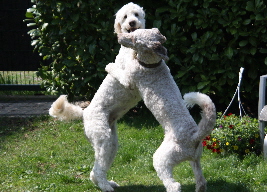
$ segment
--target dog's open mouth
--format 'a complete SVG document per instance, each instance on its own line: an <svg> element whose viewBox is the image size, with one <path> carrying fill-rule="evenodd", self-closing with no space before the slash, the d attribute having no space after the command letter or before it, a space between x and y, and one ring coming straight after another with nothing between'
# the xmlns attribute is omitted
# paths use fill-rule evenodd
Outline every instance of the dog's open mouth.
<svg viewBox="0 0 267 192"><path fill-rule="evenodd" d="M133 32L138 29L140 28L132 28L134 27L130 28L130 29L126 31L129 33Z"/></svg>

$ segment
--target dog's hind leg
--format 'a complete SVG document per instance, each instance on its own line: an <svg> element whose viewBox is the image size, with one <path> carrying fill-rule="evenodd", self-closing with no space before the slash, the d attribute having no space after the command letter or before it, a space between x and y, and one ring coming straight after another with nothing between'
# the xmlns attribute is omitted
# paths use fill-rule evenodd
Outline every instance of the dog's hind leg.
<svg viewBox="0 0 267 192"><path fill-rule="evenodd" d="M202 148L202 143L200 142L194 154L195 154L195 160L190 161L191 166L193 170L195 176L196 188L196 192L205 192L206 190L206 181L204 176L202 172L200 161L200 159L202 155L203 147Z"/></svg>
<svg viewBox="0 0 267 192"><path fill-rule="evenodd" d="M200 163L200 159L198 157L198 159L194 161L190 161L191 166L194 172L196 183L196 192L205 192L206 190L206 181L202 172Z"/></svg>
<svg viewBox="0 0 267 192"><path fill-rule="evenodd" d="M162 180L167 192L179 192L181 191L181 187L180 183L174 181L173 174L172 175L173 169L173 168L176 164L176 162L173 158L177 152L176 150L175 152L175 143L170 142L165 139L162 143L161 145L154 154L153 157L153 165L160 179Z"/></svg>
<svg viewBox="0 0 267 192"><path fill-rule="evenodd" d="M107 181L107 172L109 169L114 159L117 152L118 144L118 140L117 136L116 125L114 124L110 129L106 130L97 130L101 131L95 134L94 132L94 138L90 139L93 145L95 152L95 161L94 166L90 174L90 179L104 192L112 192L114 191L113 187L118 187L118 185L113 181Z"/></svg>

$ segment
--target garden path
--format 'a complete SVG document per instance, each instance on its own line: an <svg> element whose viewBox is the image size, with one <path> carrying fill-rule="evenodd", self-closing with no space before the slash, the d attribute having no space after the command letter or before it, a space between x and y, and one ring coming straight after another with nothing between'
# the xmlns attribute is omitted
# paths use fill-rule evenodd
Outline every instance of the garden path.
<svg viewBox="0 0 267 192"><path fill-rule="evenodd" d="M54 101L55 101L57 97L55 96L49 96L39 95L37 96L0 96L0 118L1 116L14 117L26 117L40 115L47 115L50 107L53 102Z"/></svg>

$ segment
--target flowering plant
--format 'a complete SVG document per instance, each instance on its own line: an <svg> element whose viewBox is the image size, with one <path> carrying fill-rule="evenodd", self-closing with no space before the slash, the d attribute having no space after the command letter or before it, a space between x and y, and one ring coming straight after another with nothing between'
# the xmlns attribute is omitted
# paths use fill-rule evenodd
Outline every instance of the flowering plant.
<svg viewBox="0 0 267 192"><path fill-rule="evenodd" d="M258 120L247 116L242 117L242 120L238 117L231 113L226 116L222 117L222 113L218 113L218 118L215 127L210 136L208 136L202 141L203 146L215 153L223 154L236 153L241 156L243 156L247 154L254 153L258 155L261 153L261 145L258 126Z"/></svg>

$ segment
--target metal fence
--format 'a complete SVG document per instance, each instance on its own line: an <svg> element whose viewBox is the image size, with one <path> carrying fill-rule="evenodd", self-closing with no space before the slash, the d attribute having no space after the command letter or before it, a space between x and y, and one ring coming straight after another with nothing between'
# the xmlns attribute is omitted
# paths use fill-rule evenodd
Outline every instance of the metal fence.
<svg viewBox="0 0 267 192"><path fill-rule="evenodd" d="M40 66L40 58L38 54L33 52L33 48L31 45L31 41L30 37L27 33L30 29L24 21L26 10L32 6L31 1L29 0L1 0L0 3L0 90L37 90L35 91L41 90L38 80L36 76L33 71L37 71Z"/></svg>

